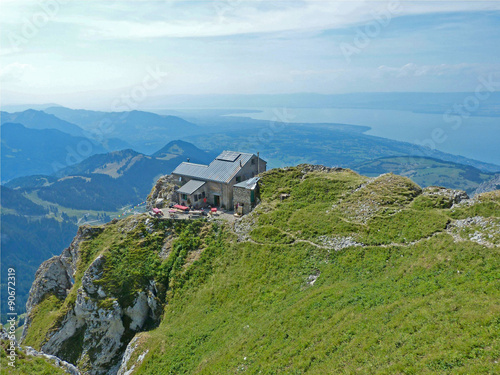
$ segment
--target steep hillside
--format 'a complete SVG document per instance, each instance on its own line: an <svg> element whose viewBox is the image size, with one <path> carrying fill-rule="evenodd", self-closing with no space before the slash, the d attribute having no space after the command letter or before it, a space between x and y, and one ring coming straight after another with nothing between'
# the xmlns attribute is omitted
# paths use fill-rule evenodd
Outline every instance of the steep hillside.
<svg viewBox="0 0 500 375"><path fill-rule="evenodd" d="M437 188L423 189L408 179L390 174L371 179L347 170L303 165L292 168L272 170L261 175L261 203L251 214L231 224L223 220L186 222L154 219L139 215L101 227L82 227L69 249L41 265L31 291L23 342L77 364L85 374L162 374L277 373L296 374L355 373L460 374L497 372L500 350L499 327L500 191L483 194L470 201L464 192Z"/></svg>
<svg viewBox="0 0 500 375"><path fill-rule="evenodd" d="M407 177L411 179L423 187L434 186L444 186L448 188L465 190L471 196L480 185L493 179L495 175L492 173L486 173L474 167L456 163L443 161L438 159L419 157L386 157L381 159L371 160L352 167L361 174L368 176L376 176L390 172Z"/></svg>
<svg viewBox="0 0 500 375"><path fill-rule="evenodd" d="M0 186L0 192L2 213L5 213L11 210L16 213L28 213L33 216L40 215L42 216L48 213L48 210L41 206L36 204L32 201L25 197L21 192L17 190L13 190L9 188L4 186Z"/></svg>

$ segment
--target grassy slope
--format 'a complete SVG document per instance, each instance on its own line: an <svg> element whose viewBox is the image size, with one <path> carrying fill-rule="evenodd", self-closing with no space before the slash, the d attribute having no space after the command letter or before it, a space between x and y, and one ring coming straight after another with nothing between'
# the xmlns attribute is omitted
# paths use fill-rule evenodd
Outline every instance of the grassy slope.
<svg viewBox="0 0 500 375"><path fill-rule="evenodd" d="M0 366L2 374L17 375L37 374L38 375L60 375L67 374L64 370L53 365L41 358L37 358L26 356L23 352L17 351L17 355L14 367L8 365L9 361L5 348L9 347L8 341L2 341L0 347Z"/></svg>
<svg viewBox="0 0 500 375"><path fill-rule="evenodd" d="M499 192L484 195L478 203L451 210L432 207L431 197L422 205L421 189L408 179L388 174L373 181L349 171L328 174L315 172L303 175L300 167L269 171L262 180L262 205L244 220L253 223L247 240L226 232L222 237L217 228L196 223L192 226L173 228L157 226L151 235L140 225L130 232L125 230L134 217L109 226L101 235L85 244L75 285L59 313L71 305L83 271L96 254L105 254L113 266L106 270L103 285L110 292L117 294L125 306L149 276L169 289L163 296L167 301L163 320L159 327L143 334L133 359L149 349L142 365L136 365L136 374L219 374L240 372L269 374L380 373L430 374L496 373L500 357L500 308L499 239L494 237L495 247L486 247L469 241L455 242L445 230L449 222L477 214L497 220L500 210ZM339 252L321 245L325 238L347 238L372 246L343 248ZM161 263L156 256L165 236L177 236L168 259ZM39 317L33 321L34 328L42 326L51 329L46 319ZM188 262L193 250L205 249L196 261ZM280 193L289 193L291 197L280 203Z"/></svg>
<svg viewBox="0 0 500 375"><path fill-rule="evenodd" d="M443 232L450 217L464 215L450 210L428 209L423 212L411 203L419 191L407 180L392 176L379 180L370 190L374 192L369 200L381 203L382 207L370 218L356 217L343 209L339 200L357 202L356 193L343 194L366 180L350 172L330 175L313 174L302 180L299 168L287 172L273 171L264 178L263 203L257 213L259 226L250 235L256 242L231 242L217 260L217 268L205 283L185 288L174 297L166 307L164 320L158 329L148 332L137 354L149 348L149 353L136 373L157 374L198 373L202 374L247 372L264 374L385 373L423 374L428 373L496 373L500 357L499 247L489 248L469 242L454 243L451 237ZM353 235L360 242L385 243L385 246L353 247L338 252L314 246L304 240L315 241L320 235L331 232ZM485 211L491 215L499 215L499 200L494 195ZM283 190L292 194L290 199L280 204L276 199ZM410 246L401 244L423 237L429 237ZM318 276L317 281L310 286L310 276ZM298 211L301 219L294 220Z"/></svg>

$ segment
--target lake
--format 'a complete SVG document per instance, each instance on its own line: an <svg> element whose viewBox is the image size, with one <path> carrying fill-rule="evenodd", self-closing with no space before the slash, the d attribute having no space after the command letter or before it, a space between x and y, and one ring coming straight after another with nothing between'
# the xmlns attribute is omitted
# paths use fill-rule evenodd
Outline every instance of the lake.
<svg viewBox="0 0 500 375"><path fill-rule="evenodd" d="M445 152L495 164L500 165L500 117L475 117L471 116L467 118L450 117L446 118L441 114L416 113L408 111L361 109L311 108L286 108L288 121L296 123L338 123L367 126L371 128L366 134L412 143L423 144ZM276 119L276 111L283 114L283 109L263 108L248 108L262 111L257 113L238 113L230 116L241 116L261 120L268 120L272 121Z"/></svg>

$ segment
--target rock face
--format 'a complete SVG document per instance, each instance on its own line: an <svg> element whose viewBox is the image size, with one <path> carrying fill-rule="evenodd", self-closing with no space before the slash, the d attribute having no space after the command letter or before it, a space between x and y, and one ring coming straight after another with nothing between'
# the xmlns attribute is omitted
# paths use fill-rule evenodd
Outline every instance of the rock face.
<svg viewBox="0 0 500 375"><path fill-rule="evenodd" d="M172 201L173 195L177 188L180 187L180 183L176 179L170 175L166 175L158 179L155 185L150 193L147 198L147 208L150 209L154 207L159 208L163 208L167 206Z"/></svg>
<svg viewBox="0 0 500 375"><path fill-rule="evenodd" d="M477 216L464 219L454 221L448 226L447 231L457 242L466 241L470 241L492 248L500 244L500 219Z"/></svg>
<svg viewBox="0 0 500 375"><path fill-rule="evenodd" d="M24 340L28 329L31 324L32 318L32 309L41 302L46 295L53 294L59 298L64 299L72 285L71 278L59 256L55 256L44 262L37 271L35 276L35 280L31 287L29 297L27 301L27 312L26 319L21 340Z"/></svg>
<svg viewBox="0 0 500 375"><path fill-rule="evenodd" d="M453 205L469 199L469 197L465 191L449 189L441 187L431 186L423 189L423 195L433 197L440 197L444 199L445 207L448 208L452 207Z"/></svg>
<svg viewBox="0 0 500 375"><path fill-rule="evenodd" d="M105 260L104 256L97 256L83 273L80 286L76 291L74 302L68 302L68 293L72 286L80 254L80 246L83 241L91 239L102 232L104 228L81 227L71 245L59 256L54 257L43 263L37 272L35 281L32 286L27 306L27 316L23 334L23 341L33 321L33 309L49 293L61 299L67 298L66 303L68 307L56 329L49 331L40 349L44 353L58 357L77 366L83 374L115 374L120 366L123 353L129 340L144 327L147 321L159 319L162 306L157 297L158 293L155 282L151 281L145 290L138 292L135 298L129 306L120 306L117 296L106 294L99 282L103 275Z"/></svg>
<svg viewBox="0 0 500 375"><path fill-rule="evenodd" d="M55 356L46 354L42 352L39 352L34 349L30 347L26 347L24 351L27 355L35 357L42 358L51 362L56 366L63 369L68 373L72 375L82 375L75 366Z"/></svg>
<svg viewBox="0 0 500 375"><path fill-rule="evenodd" d="M124 354L118 370L117 375L131 375L137 365L140 365L148 351L148 350L141 353L136 359L135 363L131 363L131 358L134 353L139 346L139 342L140 334L138 334L132 339L127 347Z"/></svg>
<svg viewBox="0 0 500 375"><path fill-rule="evenodd" d="M74 274L76 271L76 265L78 257L78 249L81 242L101 233L103 229L86 226L81 226L78 231L76 236L68 248L64 250L61 256L56 256L46 261L40 266L35 275L35 280L31 287L26 307L27 313L21 341L25 339L28 330L31 324L33 308L41 302L45 296L52 294L62 300L66 298L72 286Z"/></svg>

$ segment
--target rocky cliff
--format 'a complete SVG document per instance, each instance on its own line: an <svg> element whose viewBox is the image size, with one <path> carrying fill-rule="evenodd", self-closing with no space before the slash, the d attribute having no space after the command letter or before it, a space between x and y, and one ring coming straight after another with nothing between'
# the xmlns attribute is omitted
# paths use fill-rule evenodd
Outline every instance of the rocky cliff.
<svg viewBox="0 0 500 375"><path fill-rule="evenodd" d="M151 191L147 198L147 206L149 210L154 207L159 208L163 208L168 206L171 202L175 191L181 185L179 181L172 177L172 175L165 175L158 179L155 185Z"/></svg>
<svg viewBox="0 0 500 375"><path fill-rule="evenodd" d="M77 365L80 370L89 374L113 374L117 372L128 343L138 331L156 326L161 318L170 269L165 267L152 268L161 265L164 247L171 247L176 231L180 232L190 223L176 225L172 222L160 222L145 215L140 215L119 222L115 221L100 227L83 226L79 228L77 235L69 247L59 256L53 257L42 264L36 274L36 279L32 286L27 306L27 316L22 337L23 343Z"/></svg>

